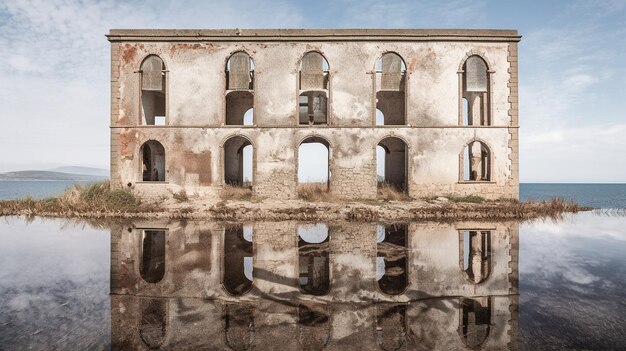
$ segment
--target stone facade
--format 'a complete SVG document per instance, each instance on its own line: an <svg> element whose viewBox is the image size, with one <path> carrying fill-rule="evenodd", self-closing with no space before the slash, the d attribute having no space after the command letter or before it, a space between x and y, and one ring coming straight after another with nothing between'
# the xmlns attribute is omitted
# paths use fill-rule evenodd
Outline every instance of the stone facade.
<svg viewBox="0 0 626 351"><path fill-rule="evenodd" d="M111 46L111 178L114 188L129 187L138 193L148 195L170 195L184 189L188 195L214 200L225 183L241 183L242 149L252 146L252 192L260 198L289 199L297 197L298 149L302 142L320 142L328 147L329 191L338 197L369 199L377 197L376 146L382 146L394 163L385 167L385 178L414 198L444 195L477 195L487 198L518 198L519 169L517 44L521 37L513 30L111 30L108 36ZM392 150L385 145L390 140L402 142L403 150ZM248 124L242 114L250 108L254 111ZM384 115L384 124L377 122L378 114Z"/></svg>

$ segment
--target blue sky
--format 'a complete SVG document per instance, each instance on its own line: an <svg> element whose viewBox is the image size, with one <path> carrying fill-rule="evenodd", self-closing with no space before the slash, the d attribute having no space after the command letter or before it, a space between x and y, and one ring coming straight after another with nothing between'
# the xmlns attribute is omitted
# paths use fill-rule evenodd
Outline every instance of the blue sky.
<svg viewBox="0 0 626 351"><path fill-rule="evenodd" d="M110 28L416 28L496 28L517 29L524 36L520 45L520 72L521 182L626 182L626 110L622 106L626 101L626 0L544 1L381 1L359 0L311 1L181 1L174 3L157 1L33 0L0 0L0 171L73 165L108 168L109 148L109 44L104 36Z"/></svg>

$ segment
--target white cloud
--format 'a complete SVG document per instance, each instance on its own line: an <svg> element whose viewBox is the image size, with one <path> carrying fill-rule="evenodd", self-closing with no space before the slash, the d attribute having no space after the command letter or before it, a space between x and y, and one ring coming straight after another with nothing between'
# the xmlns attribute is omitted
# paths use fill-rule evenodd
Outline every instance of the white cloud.
<svg viewBox="0 0 626 351"><path fill-rule="evenodd" d="M104 36L112 28L162 28L277 27L301 27L302 18L295 7L286 1L193 1L170 3L166 1L136 2L82 0L12 0L0 2L0 75L2 79L0 86L0 123L3 127L0 142L1 171L6 171L5 165L13 165L17 168L30 167L39 164L75 164L108 168L109 154L109 44Z"/></svg>
<svg viewBox="0 0 626 351"><path fill-rule="evenodd" d="M624 217L613 217L599 216L590 212L570 216L561 221L539 220L522 224L520 228L520 271L524 274L531 276L532 284L540 284L561 278L571 285L566 287L584 291L595 288L594 284L608 284L596 275L605 265L616 257L596 255L597 251L626 242L626 233L623 229Z"/></svg>

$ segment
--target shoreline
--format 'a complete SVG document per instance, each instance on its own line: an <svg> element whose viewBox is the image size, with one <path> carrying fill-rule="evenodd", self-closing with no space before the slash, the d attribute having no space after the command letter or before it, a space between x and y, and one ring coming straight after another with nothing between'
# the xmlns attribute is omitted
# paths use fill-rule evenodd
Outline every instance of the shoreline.
<svg viewBox="0 0 626 351"><path fill-rule="evenodd" d="M242 221L280 221L284 220L372 222L379 221L476 221L527 220L541 218L557 218L565 214L592 210L593 208L581 206L573 202L560 199L553 199L549 201L522 201L510 200L471 202L457 202L442 197L432 200L386 201L312 202L301 200L267 200L261 201L239 200L228 200L212 203L190 199L182 202L170 200L158 204L150 203L128 206L122 208L94 203L68 203L56 198L40 200L25 199L0 201L0 216L33 216L63 218L107 219L152 219Z"/></svg>

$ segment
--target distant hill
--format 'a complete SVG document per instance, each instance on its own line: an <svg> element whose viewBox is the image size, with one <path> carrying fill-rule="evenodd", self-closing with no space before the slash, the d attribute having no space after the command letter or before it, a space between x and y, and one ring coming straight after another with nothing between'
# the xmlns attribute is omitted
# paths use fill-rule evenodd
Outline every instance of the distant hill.
<svg viewBox="0 0 626 351"><path fill-rule="evenodd" d="M102 177L109 177L111 172L107 169L89 167L71 166L65 166L46 170L49 171L67 173L81 175L88 175Z"/></svg>
<svg viewBox="0 0 626 351"><path fill-rule="evenodd" d="M28 170L26 171L17 171L4 173L0 173L0 180L44 180L67 181L95 181L104 180L108 178L107 176L103 176L84 174L77 174L54 171Z"/></svg>

